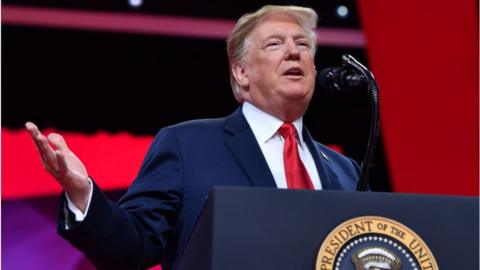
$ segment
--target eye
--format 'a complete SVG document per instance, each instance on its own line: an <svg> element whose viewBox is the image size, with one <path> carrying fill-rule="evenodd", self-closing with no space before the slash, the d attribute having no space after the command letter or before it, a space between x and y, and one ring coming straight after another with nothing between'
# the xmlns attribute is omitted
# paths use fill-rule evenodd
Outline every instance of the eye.
<svg viewBox="0 0 480 270"><path fill-rule="evenodd" d="M264 47L264 49L272 50L276 49L279 49L281 47L282 43L278 40L272 40L268 41Z"/></svg>
<svg viewBox="0 0 480 270"><path fill-rule="evenodd" d="M299 40L298 42L297 40L297 45L299 48L303 48L308 49L310 48L310 43L308 41L304 40Z"/></svg>

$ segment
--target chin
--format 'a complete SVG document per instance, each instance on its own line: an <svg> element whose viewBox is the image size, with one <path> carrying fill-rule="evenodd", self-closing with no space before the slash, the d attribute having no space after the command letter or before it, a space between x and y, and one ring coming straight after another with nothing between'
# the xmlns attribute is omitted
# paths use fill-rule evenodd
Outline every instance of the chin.
<svg viewBox="0 0 480 270"><path fill-rule="evenodd" d="M292 88L285 91L284 91L286 98L293 100L299 100L310 99L313 93L313 91L305 89L306 88Z"/></svg>

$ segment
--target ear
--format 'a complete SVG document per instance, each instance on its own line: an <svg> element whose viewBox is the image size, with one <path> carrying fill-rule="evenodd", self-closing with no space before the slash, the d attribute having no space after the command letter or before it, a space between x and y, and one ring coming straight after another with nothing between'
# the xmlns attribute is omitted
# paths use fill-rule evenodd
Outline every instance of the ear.
<svg viewBox="0 0 480 270"><path fill-rule="evenodd" d="M242 61L238 61L233 64L231 68L232 74L234 77L237 83L244 89L248 89L249 81L246 64Z"/></svg>

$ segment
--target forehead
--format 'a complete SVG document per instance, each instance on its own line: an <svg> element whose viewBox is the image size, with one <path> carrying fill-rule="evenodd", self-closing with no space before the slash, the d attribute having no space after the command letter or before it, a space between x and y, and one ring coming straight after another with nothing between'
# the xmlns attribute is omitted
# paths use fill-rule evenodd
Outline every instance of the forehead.
<svg viewBox="0 0 480 270"><path fill-rule="evenodd" d="M268 38L272 36L286 36L290 35L295 36L305 36L306 32L295 18L289 15L279 14L275 15L266 16L262 21L258 23L252 31L249 36L252 40L262 40Z"/></svg>

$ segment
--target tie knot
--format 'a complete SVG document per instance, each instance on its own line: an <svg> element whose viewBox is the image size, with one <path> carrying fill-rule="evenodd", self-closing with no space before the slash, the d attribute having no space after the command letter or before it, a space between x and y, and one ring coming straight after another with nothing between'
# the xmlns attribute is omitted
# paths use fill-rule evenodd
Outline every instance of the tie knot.
<svg viewBox="0 0 480 270"><path fill-rule="evenodd" d="M294 136L296 135L296 131L294 125L291 123L284 123L279 129L278 131L283 138L286 138L293 135Z"/></svg>

